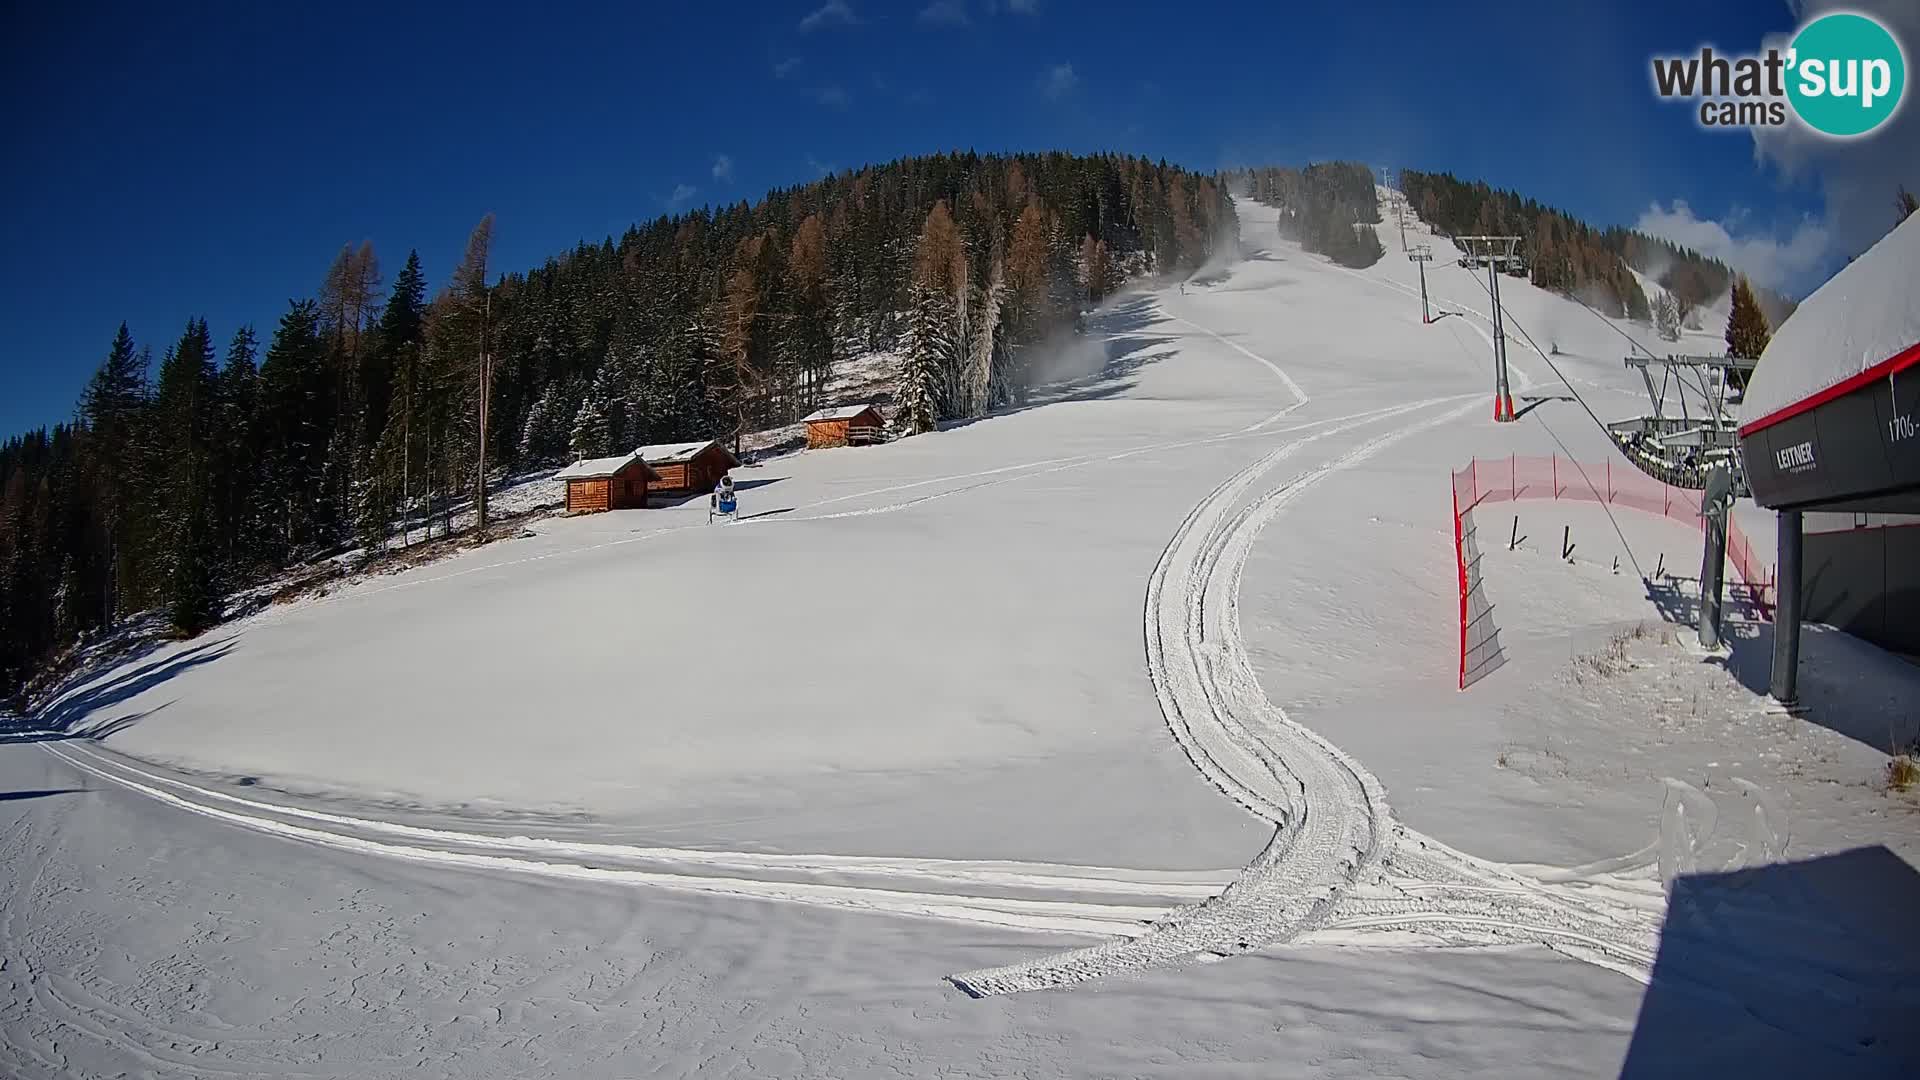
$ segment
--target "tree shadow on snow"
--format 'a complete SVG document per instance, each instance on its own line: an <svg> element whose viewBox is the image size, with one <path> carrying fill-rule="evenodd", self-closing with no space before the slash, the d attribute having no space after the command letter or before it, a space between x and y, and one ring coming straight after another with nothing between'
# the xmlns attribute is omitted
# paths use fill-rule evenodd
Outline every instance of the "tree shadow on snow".
<svg viewBox="0 0 1920 1080"><path fill-rule="evenodd" d="M234 635L197 645L152 662L119 673L97 683L69 693L56 700L45 712L38 726L41 731L61 736L104 739L129 727L166 706L162 705L140 712L104 719L95 719L99 714L198 667L214 662L231 651L240 635Z"/></svg>
<svg viewBox="0 0 1920 1080"><path fill-rule="evenodd" d="M69 794L86 793L86 789L38 789L7 792L0 792L0 802L21 801L48 797Z"/></svg>
<svg viewBox="0 0 1920 1080"><path fill-rule="evenodd" d="M1137 373L1146 366L1172 355L1172 348L1145 351L1154 344L1168 339L1127 338L1114 341L1116 355L1094 374L1046 384L1031 391L1026 402L990 412L983 416L958 419L939 423L938 431L956 430L981 422L1007 417L1051 405L1112 399L1121 396L1137 384Z"/></svg>
<svg viewBox="0 0 1920 1080"><path fill-rule="evenodd" d="M1881 845L1798 861L1732 871L1683 875L1675 880L1653 970L1620 1075L1626 1078L1681 1076L1739 1076L1745 1078L1844 1076L1913 1077L1920 1063L1920 943L1912 916L1920 907L1920 872Z"/></svg>
<svg viewBox="0 0 1920 1080"><path fill-rule="evenodd" d="M1866 641L1824 625L1807 624L1802 627L1798 687L1804 719L1888 754L1920 737L1920 715L1888 704L1920 700L1920 668ZM1727 647L1726 655L1707 655L1701 662L1721 666L1752 694L1765 695L1770 691L1775 622L1765 618L1744 587L1729 585L1724 601L1721 637ZM1649 598L1665 621L1691 630L1698 624L1698 579L1672 577L1643 581Z"/></svg>

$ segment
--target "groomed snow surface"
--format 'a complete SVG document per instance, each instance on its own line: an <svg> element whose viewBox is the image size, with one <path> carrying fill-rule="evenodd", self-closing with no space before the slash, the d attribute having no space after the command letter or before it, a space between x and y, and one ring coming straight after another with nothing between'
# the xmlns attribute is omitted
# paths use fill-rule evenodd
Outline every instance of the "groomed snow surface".
<svg viewBox="0 0 1920 1080"><path fill-rule="evenodd" d="M1127 293L1054 365L1076 375L1024 409L883 446L808 452L737 470L741 522L708 526L703 503L534 522L528 534L263 612L82 677L21 725L62 735L0 735L0 1068L6 1076L1097 1076L1904 1075L1920 1064L1915 801L1877 786L1891 745L1912 737L1920 669L1829 631L1806 636L1808 716L1770 714L1761 697L1772 630L1736 609L1730 652L1702 654L1683 628L1700 541L1686 524L1575 502L1488 507L1478 525L1507 665L1460 694L1449 473L1471 458L1556 454L1603 462L1614 450L1519 331L1538 343L1603 420L1644 411L1622 325L1505 278L1520 423L1492 424L1486 293L1439 237L1428 283L1446 318L1426 327L1396 228L1377 267L1349 272L1276 240L1271 210L1242 205L1248 259L1196 284ZM1748 506L1741 522L1766 547L1772 521Z"/></svg>

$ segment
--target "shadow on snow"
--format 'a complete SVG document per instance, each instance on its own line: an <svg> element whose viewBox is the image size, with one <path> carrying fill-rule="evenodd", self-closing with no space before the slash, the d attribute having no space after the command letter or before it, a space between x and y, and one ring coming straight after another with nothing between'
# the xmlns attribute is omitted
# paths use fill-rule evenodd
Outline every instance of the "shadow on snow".
<svg viewBox="0 0 1920 1080"><path fill-rule="evenodd" d="M1920 943L1913 916L1920 907L1920 873L1884 847L1875 845L1790 863L1680 876L1674 883L1659 949L1620 1076L1624 1077L1737 1076L1744 1078L1847 1076L1895 1077L1920 1075Z"/></svg>

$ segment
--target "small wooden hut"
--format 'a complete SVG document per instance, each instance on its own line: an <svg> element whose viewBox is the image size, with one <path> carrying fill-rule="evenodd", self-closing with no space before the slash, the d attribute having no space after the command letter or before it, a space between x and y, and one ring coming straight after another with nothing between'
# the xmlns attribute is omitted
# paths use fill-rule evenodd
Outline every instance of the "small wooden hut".
<svg viewBox="0 0 1920 1080"><path fill-rule="evenodd" d="M571 513L590 513L617 509L644 508L648 505L649 484L661 478L636 452L625 456L580 460L559 471L554 478L566 483L566 512Z"/></svg>
<svg viewBox="0 0 1920 1080"><path fill-rule="evenodd" d="M663 493L686 494L710 491L727 472L740 464L737 458L717 441L709 441L641 446L636 452L658 476L653 489Z"/></svg>
<svg viewBox="0 0 1920 1080"><path fill-rule="evenodd" d="M871 404L859 404L818 411L804 418L808 449L877 443L884 441L884 420L878 408Z"/></svg>

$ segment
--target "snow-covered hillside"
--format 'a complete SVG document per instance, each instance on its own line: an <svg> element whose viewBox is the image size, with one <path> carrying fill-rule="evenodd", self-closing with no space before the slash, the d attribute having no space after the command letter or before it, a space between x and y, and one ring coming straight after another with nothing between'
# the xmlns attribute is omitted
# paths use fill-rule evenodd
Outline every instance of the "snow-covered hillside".
<svg viewBox="0 0 1920 1080"><path fill-rule="evenodd" d="M1025 408L883 446L803 452L739 471L741 523L708 525L705 501L534 523L528 535L284 605L80 678L28 724L78 737L0 745L0 786L40 796L2 803L0 1070L12 1075L1167 1075L1618 1075L1630 1053L1708 1074L1745 1059L1803 1075L1902 1071L1920 1059L1911 1016L1920 948L1814 859L1876 848L1909 874L1920 855L1909 798L1876 788L1889 738L1910 738L1920 670L1834 633L1808 635L1807 719L1769 714L1761 697L1770 628L1739 618L1728 654L1700 654L1679 625L1701 544L1689 524L1583 502L1520 502L1483 513L1485 577L1509 656L1505 668L1461 694L1450 472L1473 460L1539 455L1629 468L1559 376L1605 421L1646 411L1629 341L1662 351L1652 331L1503 278L1520 423L1495 425L1484 282L1437 236L1427 287L1446 318L1427 326L1396 226L1378 226L1388 257L1358 272L1279 242L1272 210L1241 204L1248 259L1195 283L1129 291L1100 312L1063 370L1092 371ZM1718 870L1739 870L1741 887L1668 911L1665 887L1711 889ZM1770 516L1745 507L1748 534L1770 544Z"/></svg>

